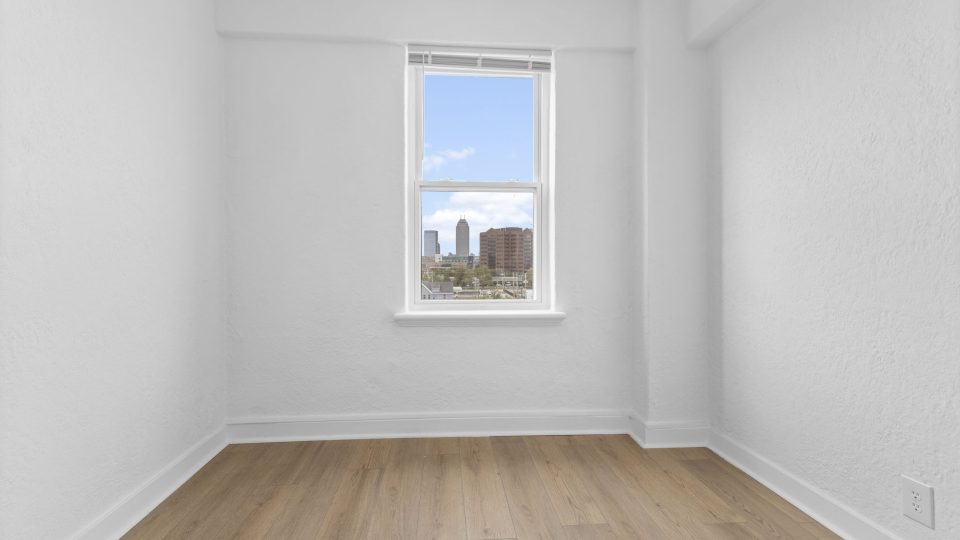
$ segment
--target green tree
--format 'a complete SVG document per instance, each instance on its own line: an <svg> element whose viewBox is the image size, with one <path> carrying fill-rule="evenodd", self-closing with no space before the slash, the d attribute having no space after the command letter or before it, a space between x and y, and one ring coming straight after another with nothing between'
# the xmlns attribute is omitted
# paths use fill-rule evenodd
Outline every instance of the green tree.
<svg viewBox="0 0 960 540"><path fill-rule="evenodd" d="M491 271L487 266L481 266L474 269L474 276L478 278L482 287L488 287L493 285L493 275Z"/></svg>
<svg viewBox="0 0 960 540"><path fill-rule="evenodd" d="M467 285L469 281L471 276L468 276L468 270L463 267L459 267L454 270L453 277L454 284L457 286L462 287Z"/></svg>

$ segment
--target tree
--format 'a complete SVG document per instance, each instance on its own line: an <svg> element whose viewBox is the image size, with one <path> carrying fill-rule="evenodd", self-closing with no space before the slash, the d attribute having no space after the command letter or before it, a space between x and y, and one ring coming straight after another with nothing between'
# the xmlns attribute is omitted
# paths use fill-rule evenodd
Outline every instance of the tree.
<svg viewBox="0 0 960 540"><path fill-rule="evenodd" d="M455 285L461 287L466 286L469 282L471 276L468 275L468 270L463 267L459 267L454 270L453 276L453 280Z"/></svg>
<svg viewBox="0 0 960 540"><path fill-rule="evenodd" d="M481 266L474 269L474 276L478 278L482 287L488 287L493 285L493 275L491 271L487 266Z"/></svg>

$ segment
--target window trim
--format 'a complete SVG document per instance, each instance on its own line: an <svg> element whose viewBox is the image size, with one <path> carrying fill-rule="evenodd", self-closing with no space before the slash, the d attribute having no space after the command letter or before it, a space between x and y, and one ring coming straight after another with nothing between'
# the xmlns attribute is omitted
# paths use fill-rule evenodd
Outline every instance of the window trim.
<svg viewBox="0 0 960 540"><path fill-rule="evenodd" d="M405 71L406 136L405 209L405 312L396 315L397 324L416 326L451 325L488 325L506 321L512 324L557 324L564 316L555 309L553 210L553 99L553 73L511 71L477 68L460 68L408 65ZM443 192L472 191L532 193L534 210L533 236L534 284L534 300L425 300L420 298L420 277L422 246L422 227L421 192ZM476 181L422 181L423 131L423 91L424 75L432 73L463 75L532 77L534 86L534 166L532 182Z"/></svg>

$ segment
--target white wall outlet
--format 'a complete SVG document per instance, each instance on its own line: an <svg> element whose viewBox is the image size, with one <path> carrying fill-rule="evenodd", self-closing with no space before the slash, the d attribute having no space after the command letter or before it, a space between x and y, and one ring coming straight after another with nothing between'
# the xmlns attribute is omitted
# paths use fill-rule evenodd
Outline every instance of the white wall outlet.
<svg viewBox="0 0 960 540"><path fill-rule="evenodd" d="M902 511L904 515L932 529L934 528L934 493L933 488L905 476L901 475Z"/></svg>

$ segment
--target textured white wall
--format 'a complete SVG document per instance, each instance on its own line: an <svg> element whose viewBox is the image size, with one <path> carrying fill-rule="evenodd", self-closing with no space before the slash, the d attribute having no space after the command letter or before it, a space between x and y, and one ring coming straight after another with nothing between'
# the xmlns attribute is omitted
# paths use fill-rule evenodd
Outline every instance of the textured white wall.
<svg viewBox="0 0 960 540"><path fill-rule="evenodd" d="M629 333L631 270L632 116L632 55L618 52L563 52L557 56L557 263L558 305L569 315L560 328L402 328L395 325L392 315L403 308L403 168L404 58L401 46L297 41L229 39L226 54L230 228L230 417L457 411L504 411L625 409L630 391Z"/></svg>
<svg viewBox="0 0 960 540"><path fill-rule="evenodd" d="M645 0L643 4L637 70L639 85L639 108L638 181L643 191L639 231L643 238L639 273L644 281L640 303L643 307L643 332L633 336L640 341L641 354L637 356L641 374L637 379L638 410L648 421L708 425L708 332L707 189L704 181L707 144L707 66L705 53L687 48L685 36L686 12L682 3L669 0Z"/></svg>
<svg viewBox="0 0 960 540"><path fill-rule="evenodd" d="M960 63L960 4L954 0L904 1L851 0L769 1L719 43L715 52L719 92L719 154L723 179L722 362L713 366L715 424L719 429L905 538L960 538ZM904 473L936 486L937 526L936 533L901 516L898 474Z"/></svg>
<svg viewBox="0 0 960 540"><path fill-rule="evenodd" d="M221 85L219 48L210 2L183 1L0 2L0 411L0 537L14 539L62 538L72 535L222 424L224 399L220 315L220 128Z"/></svg>
<svg viewBox="0 0 960 540"><path fill-rule="evenodd" d="M232 34L283 35L330 39L339 41L358 40L401 44L409 42L514 46L532 45L561 48L632 48L635 31L636 0L523 0L484 0L480 2L461 0L405 0L401 2L386 0L270 0L218 0L218 30Z"/></svg>
<svg viewBox="0 0 960 540"><path fill-rule="evenodd" d="M708 44L721 35L743 18L745 14L763 2L765 0L686 0L686 24L687 36L690 42L695 45L704 45Z"/></svg>

